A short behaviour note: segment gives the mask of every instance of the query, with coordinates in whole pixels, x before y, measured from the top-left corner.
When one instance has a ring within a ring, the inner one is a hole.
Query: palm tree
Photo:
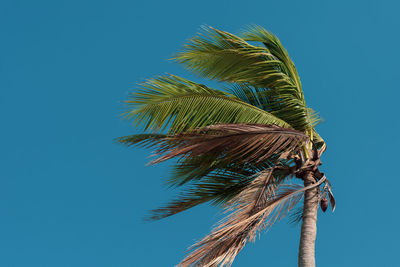
[[[260,232],[268,228],[290,212],[302,223],[299,253],[299,266],[315,266],[314,250],[315,246],[318,203],[325,212],[328,204],[328,195],[333,211],[335,204],[329,182],[319,170],[320,158],[326,147],[324,142],[314,128],[321,121],[316,113],[306,105],[299,77],[294,64],[276,36],[258,26],[252,26],[242,33],[241,37],[210,27],[203,27],[203,31],[190,40],[174,58],[197,76],[218,81],[223,90],[219,90],[172,75],[159,76],[142,83],[139,91],[132,93],[127,101],[128,109],[123,116],[148,133],[122,137],[117,140],[123,144],[157,148],[152,164],[173,158],[177,158],[171,177],[167,182],[171,186],[183,188],[181,194],[169,204],[152,211],[149,220],[165,218],[206,202],[223,207],[228,214],[211,232],[192,247],[179,266],[230,266],[237,254],[248,241],[253,241]],[[302,180],[302,184],[295,184],[293,177]],[[303,198],[303,207],[295,208]]]

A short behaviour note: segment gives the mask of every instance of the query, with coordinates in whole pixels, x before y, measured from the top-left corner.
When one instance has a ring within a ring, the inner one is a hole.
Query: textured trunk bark
[[[316,187],[306,191],[304,197],[303,219],[302,221],[300,242],[298,263],[299,267],[315,267],[315,244],[317,228],[316,225],[317,221],[318,201],[318,187]],[[306,172],[303,178],[304,182],[304,186],[308,186],[316,182],[312,172]]]

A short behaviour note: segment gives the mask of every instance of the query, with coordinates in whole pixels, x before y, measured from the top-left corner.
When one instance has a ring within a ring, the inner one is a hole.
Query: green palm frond
[[[291,127],[288,123],[267,112],[245,102],[230,94],[204,86],[176,76],[171,75],[169,76],[163,76],[149,80],[141,85],[141,90],[132,94],[127,102],[128,106],[128,111],[124,113],[125,119],[131,119],[134,126],[143,126],[145,130],[162,131],[169,127],[169,132],[174,133],[218,123],[240,123],[244,122],[249,123],[272,124],[284,127]]]
[[[177,198],[176,198],[168,204],[160,208],[153,210],[147,220],[158,220],[178,213],[203,203],[209,202],[213,205],[219,206],[224,205],[230,201],[244,190],[255,179],[262,173],[273,168],[260,169],[256,171],[256,169],[244,171],[242,169],[232,166],[224,170],[214,171],[207,174],[202,179],[190,184],[183,189]],[[274,169],[274,177],[271,181],[271,184],[277,185],[283,182],[287,178],[293,174],[287,166],[278,169]]]
[[[209,174],[201,179],[202,180],[189,185],[180,192],[179,196],[166,205],[151,211],[150,216],[146,219],[151,220],[158,220],[178,213],[203,203],[210,202],[214,205],[219,205],[228,201],[242,191],[250,182],[253,178],[253,174],[249,175],[243,175],[242,173],[238,173],[234,171],[227,171],[223,172]]]
[[[271,168],[279,162],[283,169],[292,171],[294,164],[293,159],[282,159],[275,155],[262,162],[256,164],[252,164],[248,162],[243,163],[240,160],[236,161],[228,161],[222,158],[216,158],[216,156],[208,154],[194,157],[181,158],[175,165],[171,172],[170,177],[165,183],[170,187],[179,187],[189,183],[195,183],[212,174],[236,173],[241,175],[244,177],[249,177],[264,170]],[[280,172],[277,169],[276,172]]]
[[[295,129],[302,130],[312,129],[315,125],[319,123],[320,119],[312,110],[306,107],[305,101],[299,76],[297,70],[286,49],[282,45],[280,41],[276,36],[259,26],[254,26],[245,31],[242,34],[244,40],[258,42],[262,43],[268,50],[272,54],[278,59],[283,62],[285,67],[283,71],[295,82],[296,86],[291,88],[283,87],[276,87],[266,93],[268,96],[268,102],[270,107],[269,111],[275,115],[290,123]]]
[[[284,94],[285,89],[282,88],[274,89],[257,88],[248,84],[236,84],[234,83],[224,87],[226,91],[234,95],[243,101],[282,118],[283,120],[288,121],[297,129],[311,129],[308,127],[314,127],[322,121],[316,112],[310,108],[304,108],[303,102],[295,98],[290,93]],[[276,93],[280,90],[279,94]]]
[[[228,161],[222,157],[218,157],[218,153],[213,154],[208,154],[192,157],[180,158],[172,170],[170,177],[166,182],[167,186],[174,187],[181,186],[189,182],[198,181],[212,172],[216,173],[233,172],[246,176],[250,176],[262,170],[270,167],[273,165],[272,161],[276,162],[278,158],[273,157],[256,165],[247,162],[243,163],[239,161]]]
[[[237,97],[243,101],[266,111],[289,123],[294,129],[305,131],[314,127],[320,122],[320,118],[318,116],[312,109],[306,107],[305,102],[297,97],[297,88],[292,87],[258,88],[247,83],[231,83],[224,87],[229,93]]]
[[[251,28],[243,34],[244,39],[232,34],[209,27],[203,27],[203,32],[193,38],[185,45],[183,50],[174,59],[181,63],[189,70],[203,77],[236,84],[236,95],[245,96],[249,103],[270,112],[283,120],[298,130],[305,131],[313,127],[309,112],[305,103],[300,81],[297,71],[287,52],[280,43],[279,39],[262,28],[256,27]],[[246,41],[254,41],[261,42],[265,47],[251,45]]]
[[[226,91],[232,94],[240,99],[245,102],[264,110],[268,112],[270,112],[271,111],[268,104],[268,99],[266,94],[265,93],[265,88],[257,88],[245,83],[231,83],[224,87]]]
[[[300,79],[295,66],[290,57],[287,51],[283,46],[278,38],[274,35],[266,30],[262,27],[258,26],[253,26],[248,28],[248,30],[244,31],[242,35],[244,40],[249,41],[254,41],[258,42],[263,43],[268,50],[271,54],[282,62],[284,67],[282,71],[290,77],[294,81],[295,81],[299,96],[300,99],[304,99],[303,93],[302,91]]]
[[[243,39],[232,34],[209,27],[203,27],[203,32],[193,38],[184,46],[184,50],[176,55],[173,59],[184,65],[189,70],[203,77],[220,81],[226,81],[240,83],[249,83],[255,86],[273,88],[279,86],[292,87],[296,86],[296,82],[290,78],[283,70],[287,68],[282,61],[278,59],[265,48],[251,45]]]

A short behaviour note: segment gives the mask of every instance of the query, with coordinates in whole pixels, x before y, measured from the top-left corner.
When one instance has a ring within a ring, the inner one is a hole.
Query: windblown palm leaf
[[[193,251],[179,264],[183,266],[230,266],[235,257],[248,241],[254,241],[256,237],[261,231],[269,228],[274,222],[278,221],[290,211],[300,200],[302,196],[301,186],[297,185],[276,185],[273,175],[273,170],[269,170],[260,174],[255,180],[233,199],[227,204],[227,211],[231,213],[213,230],[211,234],[201,240],[192,247]]]
[[[282,71],[292,79],[295,83],[298,90],[298,94],[300,99],[304,99],[304,97],[301,88],[301,84],[300,79],[294,64],[290,58],[288,53],[281,43],[279,39],[274,35],[267,31],[263,28],[259,26],[253,26],[243,33],[243,39],[247,41],[253,41],[263,43],[264,45],[273,56],[282,62],[284,67]]]
[[[185,45],[185,49],[174,58],[190,70],[203,77],[252,86],[256,91],[262,88],[258,93],[260,100],[266,96],[268,100],[268,105],[275,115],[292,125],[295,129],[302,130],[311,129],[316,122],[310,118],[310,111],[306,106],[299,77],[296,69],[287,52],[276,37],[260,27],[255,27],[244,33],[243,39],[232,34],[209,27],[204,27],[204,32],[193,38]],[[266,47],[253,46],[245,41],[259,41]]]
[[[310,137],[301,132],[295,130],[279,127],[274,125],[250,124],[219,124],[201,128],[174,136],[175,137],[166,138],[167,144],[160,146],[158,153],[169,152],[152,162],[156,163],[167,160],[177,156],[183,155],[187,157],[194,157],[204,155],[214,155],[217,157],[221,156],[227,161],[254,163],[259,163],[265,161],[273,155],[279,155],[285,152],[295,151],[301,147]],[[168,145],[169,140],[173,141],[176,140],[180,141],[179,145]]]
[[[125,118],[133,120],[133,124],[139,126],[144,126],[145,130],[161,131],[169,127],[169,132],[174,133],[218,123],[252,123],[273,124],[285,127],[291,127],[286,122],[267,112],[242,101],[236,97],[227,93],[204,86],[176,76],[171,75],[169,76],[162,76],[143,83],[140,91],[132,94],[127,103],[131,109],[125,113]]]
[[[248,185],[252,180],[253,174],[244,175],[233,171],[229,171],[218,173],[214,173],[203,176],[201,180],[190,184],[183,190],[179,196],[168,204],[160,208],[153,210],[148,218],[151,220],[155,220],[167,217],[178,213],[203,203],[210,202],[215,205],[219,205],[228,201],[242,191],[244,187]]]
[[[320,199],[320,185],[326,182],[322,196],[329,195],[333,209],[335,203],[329,182],[318,169],[321,154],[325,151],[326,145],[314,128],[321,121],[316,112],[306,105],[300,79],[294,64],[278,38],[259,26],[249,27],[240,37],[208,26],[203,31],[189,41],[174,59],[196,75],[220,82],[222,91],[172,75],[159,76],[142,83],[138,91],[131,94],[127,102],[128,109],[124,114],[125,118],[131,120],[134,126],[141,127],[150,133],[121,137],[116,141],[128,145],[138,145],[155,149],[153,164],[175,158],[177,160],[171,176],[167,181],[168,186],[184,188],[179,195],[167,205],[152,211],[148,219],[162,219],[206,202],[224,207],[229,214],[209,235],[198,242],[182,262],[180,266],[230,266],[237,254],[248,241],[253,241],[257,235],[290,212],[304,196],[304,219],[301,212],[296,218],[308,220],[307,225],[315,225],[316,217],[315,205]],[[316,237],[303,238],[304,233],[302,228],[300,260],[302,264],[313,257],[305,247]],[[303,180],[304,186],[286,183],[294,176]]]
[[[234,171],[246,175],[257,173],[263,170],[275,165],[279,157],[275,156],[271,156],[268,160],[256,164],[247,162],[243,163],[240,158],[237,162],[233,161],[227,161],[225,157],[218,157],[219,153],[210,154],[194,157],[179,158],[180,159],[173,170],[171,179],[167,180],[167,184],[173,187],[183,185],[188,182],[198,180],[212,172],[219,172],[217,173]],[[291,160],[284,160],[282,159],[280,163],[290,165]]]
[[[201,181],[190,187],[185,194],[165,207],[154,211],[151,218],[155,219],[169,216],[204,202],[211,201],[217,203],[224,202],[238,193],[251,181],[254,174],[254,168],[262,169],[272,156],[280,156],[284,153],[296,151],[308,140],[308,136],[295,130],[266,125],[238,124],[222,124],[207,127],[165,138],[165,144],[157,139],[160,153],[168,151],[166,155],[160,157],[151,163],[156,163],[180,156],[192,160],[200,157],[201,161],[192,166],[196,174],[188,177],[184,181],[180,180],[179,186],[195,178]],[[284,177],[290,174],[287,167]],[[202,169],[202,164],[207,169]],[[214,163],[210,167],[210,161]],[[218,171],[210,174],[214,170]]]
[[[278,59],[265,48],[251,45],[243,39],[229,33],[208,27],[204,27],[204,32],[193,38],[185,46],[185,50],[178,54],[175,58],[178,62],[184,64],[187,68],[200,76],[221,81],[226,81],[244,83],[251,83],[252,85],[259,86],[273,87],[278,86],[295,86],[295,82],[285,73],[281,70],[286,69],[283,62]]]
[[[295,184],[276,184],[277,180],[274,180],[274,167],[264,172],[263,172],[236,197],[227,203],[226,211],[231,213],[207,236],[194,245],[190,254],[178,265],[183,266],[207,266],[211,267],[222,266],[230,266],[236,256],[248,241],[254,241],[256,237],[262,230],[266,230],[290,212],[302,198],[305,191],[311,188],[316,187],[324,181],[323,179],[314,185],[311,185],[306,188]]]

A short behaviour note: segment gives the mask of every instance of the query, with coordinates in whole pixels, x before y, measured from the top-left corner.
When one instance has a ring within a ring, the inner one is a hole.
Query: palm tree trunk
[[[318,187],[316,187],[306,191],[304,197],[303,219],[302,221],[300,242],[298,263],[299,267],[315,267],[315,244],[317,228],[316,225],[317,221],[318,201]],[[312,172],[310,170],[304,174],[303,178],[305,187],[312,184],[316,181]]]

